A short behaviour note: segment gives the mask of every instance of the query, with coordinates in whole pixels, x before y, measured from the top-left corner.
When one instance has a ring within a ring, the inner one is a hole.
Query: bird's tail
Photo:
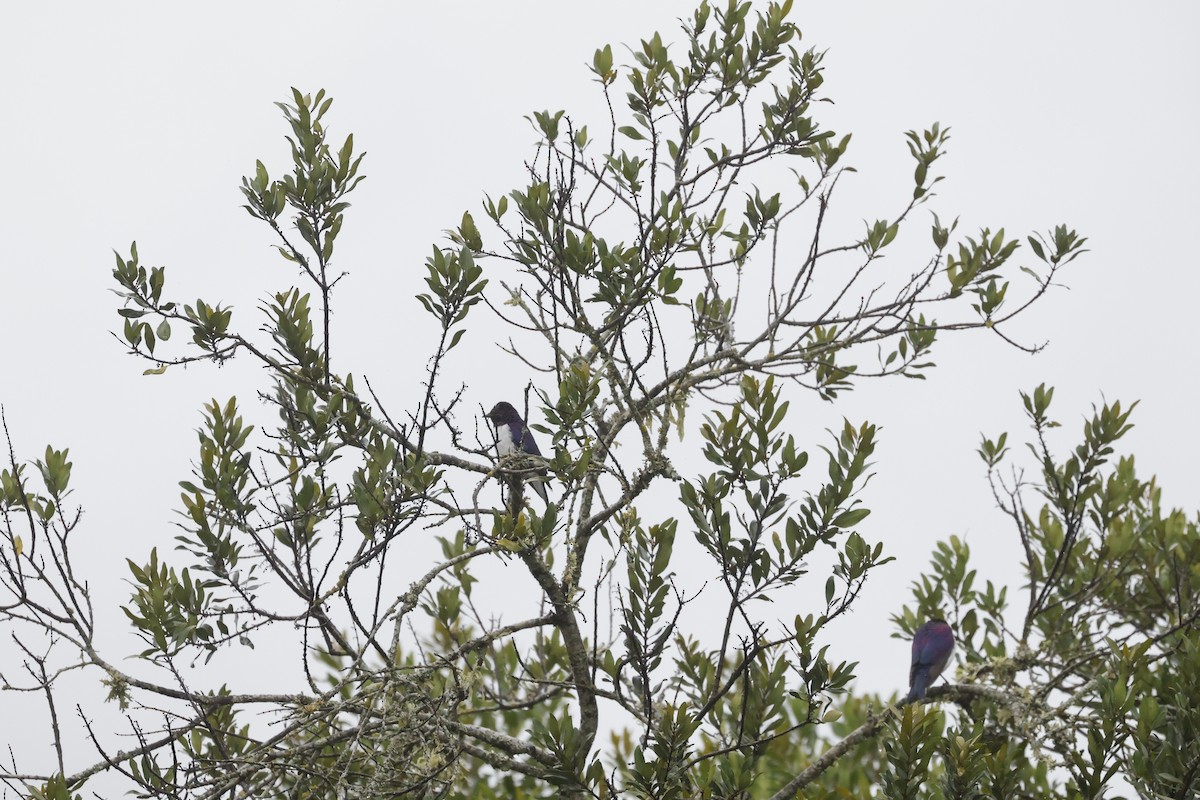
[[[916,701],[925,699],[928,686],[928,676],[924,670],[919,670],[914,679],[912,685],[908,694],[901,705],[906,705]]]
[[[531,486],[545,504],[549,504],[547,491],[544,483],[544,479],[534,478],[527,483]]]

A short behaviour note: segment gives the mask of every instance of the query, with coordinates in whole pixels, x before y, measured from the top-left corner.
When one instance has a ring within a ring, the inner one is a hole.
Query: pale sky
[[[4,342],[0,392],[19,458],[39,457],[47,443],[72,449],[74,498],[87,510],[80,538],[98,595],[110,601],[116,628],[125,623],[114,607],[128,598],[124,557],[144,561],[153,545],[170,552],[179,480],[186,478],[203,401],[238,393],[249,415],[271,421],[252,398],[264,376],[248,364],[176,370],[151,378],[106,331],[118,329],[110,253],[137,239],[144,264],[168,266],[168,295],[232,302],[246,329],[258,326],[253,310],[264,295],[291,285],[294,276],[271,249],[269,232],[240,208],[239,181],[261,157],[276,174],[286,166],[285,127],[274,105],[294,86],[335,97],[329,121],[336,137],[352,131],[368,158],[339,246],[340,264],[353,275],[337,292],[335,369],[364,373],[399,406],[410,401],[426,354],[411,334],[426,253],[468,208],[518,186],[535,136],[523,117],[535,110],[565,108],[578,123],[604,124],[587,64],[600,45],[634,43],[657,30],[670,42],[692,4],[613,0],[604,4],[542,1],[341,5],[301,2],[177,4],[111,3],[5,4],[0,11],[0,73],[5,76],[0,148],[6,159],[0,191],[0,341]],[[875,512],[863,530],[900,558],[871,583],[833,646],[839,658],[862,661],[860,687],[886,693],[906,683],[907,643],[891,640],[887,615],[901,605],[936,539],[965,534],[988,578],[1016,576],[1016,536],[993,505],[976,449],[980,430],[1025,435],[1017,390],[1053,383],[1062,449],[1075,445],[1084,413],[1101,399],[1142,400],[1126,443],[1144,475],[1158,474],[1167,504],[1200,509],[1194,313],[1200,274],[1192,240],[1199,216],[1200,51],[1194,45],[1200,10],[1195,3],[796,3],[805,45],[827,50],[825,127],[855,134],[847,160],[858,168],[840,202],[852,220],[879,217],[910,190],[912,166],[902,133],[938,121],[954,129],[934,209],[969,234],[986,225],[1023,235],[1064,223],[1088,237],[1089,252],[1063,273],[1064,284],[1013,329],[1027,343],[1050,339],[1046,352],[1030,358],[982,332],[956,338],[934,352],[938,366],[927,381],[868,383],[835,405],[797,397],[796,438],[813,450],[842,416],[882,425],[874,480],[864,500]],[[476,405],[515,395],[527,377],[459,363],[453,378],[471,387]],[[0,733],[11,702],[0,693]]]

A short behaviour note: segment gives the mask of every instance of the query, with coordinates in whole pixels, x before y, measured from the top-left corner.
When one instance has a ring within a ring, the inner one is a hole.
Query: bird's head
[[[953,629],[944,619],[935,617],[928,620],[924,628],[928,635],[951,643],[957,640]]]
[[[514,407],[510,403],[502,401],[496,404],[486,415],[491,422],[497,426],[508,424],[520,420],[520,416]]]

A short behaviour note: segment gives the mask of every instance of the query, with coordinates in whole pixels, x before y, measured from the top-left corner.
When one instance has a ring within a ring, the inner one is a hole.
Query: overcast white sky
[[[0,393],[20,456],[32,459],[48,443],[71,448],[97,588],[118,603],[126,598],[124,556],[143,560],[153,544],[168,551],[178,481],[185,476],[202,401],[237,393],[249,400],[261,376],[244,364],[147,376],[106,332],[116,327],[110,253],[137,238],[144,263],[168,265],[168,294],[233,302],[246,322],[260,297],[291,282],[264,229],[241,210],[238,183],[260,157],[278,173],[288,156],[275,106],[292,85],[333,94],[332,127],[368,151],[363,184],[339,242],[341,264],[353,272],[337,298],[341,366],[369,374],[378,389],[404,399],[426,354],[407,333],[429,248],[469,207],[518,185],[533,136],[523,116],[534,110],[566,108],[582,124],[598,107],[586,64],[597,46],[635,42],[659,29],[670,42],[689,3],[544,1],[334,5],[302,2],[176,4],[116,3],[5,4],[0,12],[0,71],[5,77],[0,146],[6,160],[0,191]],[[980,333],[935,353],[939,366],[929,381],[868,385],[833,407],[805,398],[797,410],[798,438],[814,446],[842,415],[883,425],[868,529],[901,559],[869,587],[839,646],[842,658],[865,661],[863,687],[886,692],[905,683],[907,644],[888,639],[888,618],[938,538],[963,533],[1000,577],[1014,574],[1016,543],[991,501],[975,449],[979,431],[1022,433],[1018,390],[1053,382],[1064,447],[1074,443],[1083,414],[1102,397],[1142,400],[1128,444],[1145,473],[1158,473],[1169,504],[1200,508],[1194,307],[1200,288],[1193,237],[1199,217],[1197,124],[1200,119],[1200,7],[1193,3],[798,3],[793,15],[811,46],[828,50],[826,126],[855,135],[848,160],[859,169],[842,201],[871,219],[911,188],[911,164],[901,134],[937,121],[954,129],[936,209],[969,232],[985,224],[1023,234],[1064,222],[1089,237],[1090,251],[1063,276],[1070,289],[1055,292],[1017,329],[1027,341],[1051,340],[1045,354],[1027,357]],[[526,377],[462,372],[458,380],[483,383],[473,404],[516,393]]]

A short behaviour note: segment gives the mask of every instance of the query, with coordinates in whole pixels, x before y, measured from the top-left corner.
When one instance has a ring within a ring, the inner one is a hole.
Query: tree
[[[129,715],[137,745],[116,753],[114,734],[84,723],[97,755],[32,773],[12,765],[7,781],[35,797],[72,797],[102,773],[149,797],[535,796],[779,797],[879,786],[889,796],[1099,796],[1119,777],[1146,796],[1187,796],[1196,782],[1195,522],[1160,509],[1156,485],[1136,478],[1131,458],[1109,464],[1131,409],[1101,407],[1065,460],[1050,447],[1049,388],[1025,396],[1038,478],[1002,473],[1007,436],[982,441],[996,496],[1025,547],[1029,587],[1020,626],[1001,585],[979,590],[965,544],[943,543],[895,626],[906,635],[937,609],[958,629],[963,666],[952,685],[931,690],[931,705],[901,708],[850,692],[855,668],[832,653],[826,628],[851,609],[864,582],[892,557],[859,533],[876,428],[849,421],[822,444],[798,442],[788,427],[792,395],[832,400],[869,378],[922,377],[938,334],[983,328],[1020,348],[1006,324],[1045,294],[1086,241],[1064,225],[1020,240],[989,228],[965,237],[933,214],[929,255],[905,272],[880,267],[890,245],[924,227],[914,212],[932,198],[948,129],[907,133],[915,184],[887,216],[846,240],[829,242],[850,140],[820,126],[822,54],[800,48],[788,1],[755,13],[747,4],[697,8],[672,53],[656,33],[619,69],[609,46],[595,52],[591,69],[611,112],[600,136],[562,111],[531,114],[537,141],[526,184],[467,213],[428,258],[421,331],[431,346],[425,380],[410,397],[384,397],[334,366],[335,249],[364,160],[349,136],[339,148],[328,127],[329,96],[295,91],[282,108],[293,162],[279,178],[262,163],[241,183],[247,211],[264,225],[300,283],[267,296],[261,334],[215,300],[170,300],[164,267],[144,267],[135,245],[116,259],[123,342],[158,375],[179,364],[248,358],[265,368],[259,398],[279,414],[273,430],[254,430],[235,397],[206,404],[194,474],[182,482],[180,552],[130,559],[134,591],[124,613],[145,644],[132,666],[95,647],[96,616],[84,570],[70,555],[81,517],[70,505],[68,451],[10,463],[0,476],[2,616],[24,656],[25,676],[9,685],[45,694],[56,744],[64,737],[55,699],[65,671],[91,671]],[[520,410],[542,438],[546,461],[495,456],[476,388],[448,383],[454,362],[472,341],[492,338],[530,381]],[[295,631],[303,641],[299,663],[279,666],[281,691],[261,694],[209,683],[190,664],[241,656],[247,646]],[[681,633],[698,591],[722,596],[724,611],[712,644]],[[768,601],[813,580],[825,584],[824,601],[781,628]],[[488,615],[473,598],[518,573],[532,611]],[[438,535],[442,556],[413,573],[414,543]],[[523,482],[548,468],[552,503],[529,502]],[[683,575],[683,560],[706,570],[698,583]]]

